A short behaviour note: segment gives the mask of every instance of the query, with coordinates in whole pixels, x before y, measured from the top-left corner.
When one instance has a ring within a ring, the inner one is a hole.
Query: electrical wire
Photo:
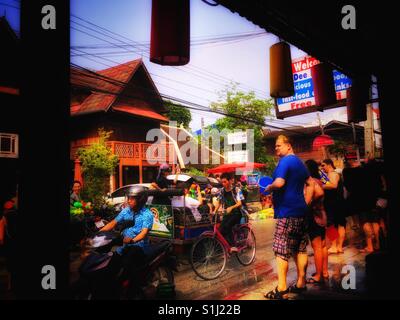
[[[170,103],[174,105],[200,111],[214,113],[233,118],[241,120],[246,122],[281,130],[284,131],[293,132],[298,134],[305,135],[302,132],[285,128],[278,127],[262,122],[236,115],[232,114],[228,114],[224,112],[217,110],[211,110],[211,109],[201,105],[170,96],[160,94],[161,97],[165,99],[170,100]],[[141,98],[138,96],[127,95],[126,93],[117,93],[89,86],[85,86],[73,84],[73,86],[87,89],[87,90],[110,94],[118,96],[120,95],[133,98]],[[77,66],[83,70],[90,73],[99,75],[101,79],[106,79],[106,81],[111,81],[112,84],[121,83],[125,86],[129,84],[113,79],[103,75],[98,74],[81,66]],[[173,104],[173,101],[186,104],[186,105]]]

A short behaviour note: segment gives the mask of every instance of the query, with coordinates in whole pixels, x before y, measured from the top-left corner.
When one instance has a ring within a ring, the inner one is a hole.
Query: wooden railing
[[[119,141],[110,141],[106,143],[116,155],[121,159],[134,159],[141,160],[165,162],[169,161],[170,156],[173,157],[174,153],[173,144],[169,143],[162,144],[158,145],[158,149],[154,147],[154,144],[148,143],[134,143]],[[99,138],[89,138],[75,141],[71,143],[71,159],[75,159],[77,150],[83,147],[87,147],[93,143],[97,142]],[[153,145],[152,149],[148,152],[146,151]]]

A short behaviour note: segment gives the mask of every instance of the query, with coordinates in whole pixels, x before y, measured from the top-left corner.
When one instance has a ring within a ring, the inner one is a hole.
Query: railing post
[[[139,183],[143,183],[143,144],[140,143],[139,146]]]

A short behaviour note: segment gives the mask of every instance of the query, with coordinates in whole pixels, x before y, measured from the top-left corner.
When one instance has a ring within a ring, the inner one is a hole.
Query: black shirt
[[[153,200],[153,204],[160,204],[167,205],[171,205],[171,201],[169,197],[168,196],[164,196],[156,195]],[[170,182],[166,177],[162,176],[158,178],[156,182],[158,186],[162,189],[168,188]]]

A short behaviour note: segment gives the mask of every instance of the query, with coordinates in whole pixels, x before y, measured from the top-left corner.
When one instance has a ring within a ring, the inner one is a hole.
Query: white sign
[[[245,131],[238,131],[240,132],[229,133],[227,136],[228,140],[228,144],[231,145],[236,144],[240,144],[247,143],[247,132]]]
[[[292,97],[279,98],[276,100],[279,112],[291,111],[293,110],[310,107],[315,105],[314,92],[311,71],[312,66],[319,63],[318,60],[310,56],[306,56],[292,61],[292,69],[295,93]],[[337,100],[341,100],[346,99],[346,91],[351,85],[351,79],[336,70],[333,70],[333,76]]]
[[[237,151],[228,151],[227,154],[227,163],[239,163],[248,162],[248,150],[239,150]]]

